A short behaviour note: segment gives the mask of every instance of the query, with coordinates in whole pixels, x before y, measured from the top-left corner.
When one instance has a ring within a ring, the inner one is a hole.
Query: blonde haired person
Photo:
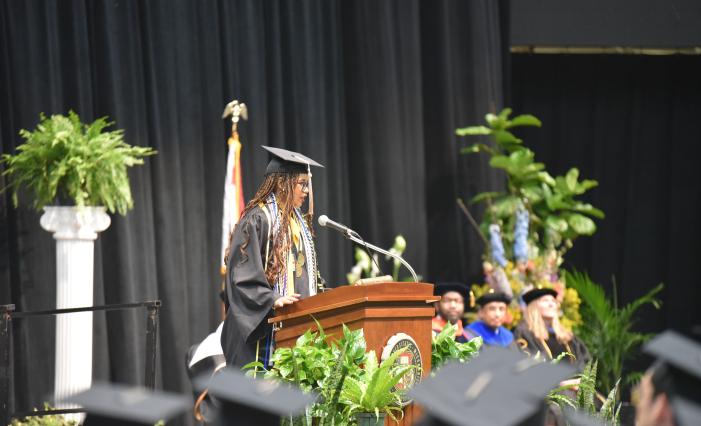
[[[534,288],[521,295],[526,307],[522,320],[514,331],[516,342],[521,349],[531,355],[538,353],[546,359],[555,359],[563,353],[568,353],[572,355],[565,358],[581,370],[590,359],[590,355],[585,345],[573,333],[562,326],[559,320],[559,314],[560,308],[556,298],[557,293],[554,289],[546,288]]]

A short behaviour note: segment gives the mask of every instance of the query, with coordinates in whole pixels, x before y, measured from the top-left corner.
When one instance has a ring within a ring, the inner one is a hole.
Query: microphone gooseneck
[[[331,228],[343,234],[348,237],[356,233],[348,227],[344,225],[334,221],[330,219],[325,215],[321,215],[318,219],[318,223],[323,227]]]
[[[367,242],[362,239],[359,234],[348,227],[332,220],[325,215],[320,215],[317,222],[323,227],[331,228],[339,232],[352,241],[365,247],[366,250],[371,249],[374,251],[396,259],[406,267],[412,275],[414,282],[418,282],[418,278],[412,267],[402,257]],[[374,260],[374,256],[370,256]]]

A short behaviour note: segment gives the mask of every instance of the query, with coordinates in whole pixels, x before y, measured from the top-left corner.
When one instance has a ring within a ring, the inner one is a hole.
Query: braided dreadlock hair
[[[288,231],[289,227],[289,222],[294,210],[293,199],[293,193],[298,174],[284,173],[269,173],[265,177],[255,195],[247,204],[241,214],[241,219],[251,210],[260,204],[265,204],[270,194],[275,194],[278,205],[279,232],[273,235],[272,250],[265,266],[267,282],[272,285],[277,281],[277,277],[284,271],[287,265],[287,254],[290,250],[291,238]],[[246,257],[245,250],[249,243],[250,236],[246,235],[245,240],[240,249],[243,257]],[[273,226],[272,222],[269,226]]]

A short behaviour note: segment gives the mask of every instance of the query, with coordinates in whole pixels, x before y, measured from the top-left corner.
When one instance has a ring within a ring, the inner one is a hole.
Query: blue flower
[[[492,253],[492,259],[498,264],[502,267],[505,267],[507,263],[499,226],[495,224],[491,224],[489,228],[490,236],[490,242]]]
[[[524,209],[519,209],[516,213],[516,220],[514,232],[514,257],[517,262],[524,262],[528,260],[528,246],[527,241],[528,237],[529,217],[528,211]]]

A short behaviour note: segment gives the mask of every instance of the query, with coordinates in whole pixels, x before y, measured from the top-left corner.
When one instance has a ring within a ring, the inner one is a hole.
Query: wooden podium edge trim
[[[295,318],[308,316],[316,313],[343,307],[351,306],[361,304],[367,302],[424,302],[427,304],[440,300],[440,296],[394,296],[390,301],[380,296],[365,296],[367,297],[358,298],[322,306],[288,314],[284,314],[268,319],[268,323],[271,324]]]

